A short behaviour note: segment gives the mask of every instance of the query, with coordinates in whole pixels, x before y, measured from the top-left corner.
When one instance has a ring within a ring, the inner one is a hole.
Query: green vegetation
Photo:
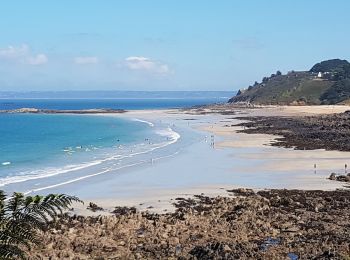
[[[231,98],[228,102],[235,103],[240,102],[258,104],[282,104],[280,105],[298,104],[303,105],[307,104],[311,105],[324,104],[335,104],[350,100],[350,63],[345,60],[335,59],[316,63],[309,71],[304,71],[298,72],[292,71],[285,75],[278,71],[269,77],[264,77],[261,83],[255,82],[254,86],[249,86],[247,90],[240,90],[235,97]]]
[[[350,97],[350,78],[346,78],[336,82],[322,94],[321,99],[323,104],[335,104],[348,100]]]
[[[46,196],[29,196],[25,197],[22,193],[14,193],[11,198],[6,198],[4,192],[0,190],[0,259],[25,259],[25,250],[30,250],[32,244],[38,244],[41,242],[37,231],[45,231],[50,221],[54,220],[61,214],[63,210],[68,208],[73,201],[80,202],[78,198],[62,194],[58,195],[51,194]]]
[[[341,79],[348,78],[350,77],[350,64],[348,61],[344,60],[337,59],[333,59],[333,60],[322,61],[322,62],[316,64],[311,68],[310,72],[319,73],[317,72],[327,73],[327,72],[334,77],[335,80]]]

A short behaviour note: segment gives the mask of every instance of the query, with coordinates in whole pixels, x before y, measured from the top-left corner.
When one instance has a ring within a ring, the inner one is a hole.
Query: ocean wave
[[[134,121],[148,124],[150,127],[154,127],[154,124],[153,123],[148,121],[135,118],[133,118],[132,121]]]
[[[86,179],[110,172],[116,170],[120,170],[126,168],[140,165],[147,162],[148,161],[143,160],[142,161],[130,164],[125,165],[117,168],[109,168],[99,172],[83,176],[66,181],[47,186],[34,189],[24,192],[24,195],[27,195],[31,193],[40,191],[57,187],[69,184]],[[174,153],[169,155],[158,157],[152,159],[152,162],[157,161],[163,159],[172,157],[178,154],[178,151]]]
[[[169,127],[165,130],[157,130],[156,133],[162,136],[165,136],[169,138],[170,142],[170,144],[177,142],[180,137],[181,137],[179,133],[175,132],[172,128]]]
[[[64,182],[58,183],[51,185],[39,188],[34,189],[24,192],[25,195],[27,195],[33,192],[35,192],[48,189],[57,187],[65,185],[72,183],[89,178],[93,177],[110,172],[112,170],[118,170],[129,167],[140,165],[141,164],[145,162],[138,162],[131,164],[122,166],[118,168],[112,169],[107,169],[103,170],[103,171],[88,175],[83,176],[69,180]]]
[[[127,158],[134,157],[138,155],[145,154],[152,152],[158,149],[160,149],[177,142],[181,136],[179,134],[169,127],[165,129],[160,129],[155,131],[158,135],[162,136],[167,137],[167,141],[153,144],[145,146],[143,143],[138,145],[131,150],[131,153],[121,154],[114,154],[105,158],[79,164],[68,165],[61,167],[52,167],[44,169],[38,170],[21,172],[16,175],[12,176],[8,176],[0,179],[0,187],[5,186],[11,184],[23,182],[38,179],[46,178],[81,170],[86,169],[90,167],[96,166],[106,162],[113,161],[119,161],[118,166],[121,160]],[[74,180],[76,181],[84,179],[89,176],[92,177],[113,170],[117,170],[125,167],[123,166],[116,169],[108,169],[98,173],[79,177],[74,179],[70,181],[65,181],[66,184],[70,183]],[[131,147],[125,147],[124,151],[126,152]],[[120,152],[121,148],[117,150]],[[38,189],[34,190],[38,192]]]
[[[11,162],[7,161],[8,162],[4,162],[0,163],[4,166],[7,166],[11,164]]]
[[[92,161],[94,162],[80,164],[76,165],[68,165],[60,168],[56,168],[52,167],[40,170],[36,170],[28,172],[21,172],[14,176],[8,176],[0,179],[0,187],[10,184],[22,182],[30,180],[38,179],[55,176],[56,175],[74,171],[79,170],[96,165],[102,163],[102,161]]]

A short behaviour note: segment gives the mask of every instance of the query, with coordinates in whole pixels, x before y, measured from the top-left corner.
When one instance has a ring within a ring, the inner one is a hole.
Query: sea
[[[11,192],[15,189],[27,193],[61,185],[108,172],[144,163],[150,163],[161,158],[173,155],[179,151],[171,148],[181,141],[181,131],[174,126],[169,126],[157,120],[150,122],[137,118],[121,117],[110,115],[46,114],[18,114],[0,113],[0,189]],[[145,97],[101,98],[6,98],[0,99],[0,110],[8,110],[22,108],[57,109],[62,110],[110,108],[127,110],[183,108],[207,104],[228,102],[229,92],[216,92],[192,98],[188,91],[185,96],[175,97],[164,96],[160,97]]]

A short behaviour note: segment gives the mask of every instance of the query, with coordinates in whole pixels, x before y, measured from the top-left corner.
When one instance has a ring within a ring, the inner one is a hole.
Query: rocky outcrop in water
[[[331,173],[331,175],[329,177],[330,180],[333,180],[343,182],[350,182],[350,173],[346,175],[339,174],[333,173]]]

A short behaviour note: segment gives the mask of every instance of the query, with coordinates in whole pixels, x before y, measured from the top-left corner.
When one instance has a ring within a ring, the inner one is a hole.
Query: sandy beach
[[[241,128],[230,126],[241,122],[235,117],[239,116],[256,115],[266,116],[275,115],[290,115],[330,113],[346,111],[349,107],[345,106],[333,106],[319,107],[273,107],[250,109],[236,109],[236,115],[224,115],[216,113],[199,114],[194,111],[168,110],[145,110],[131,111],[121,114],[105,114],[99,116],[114,116],[138,119],[149,122],[166,124],[182,136],[179,141],[169,146],[166,156],[155,159],[150,162],[96,175],[76,181],[54,186],[36,191],[40,193],[65,193],[75,195],[87,202],[91,201],[108,210],[118,205],[123,206],[134,206],[142,210],[148,210],[158,212],[166,212],[173,209],[173,199],[179,196],[188,197],[198,194],[227,196],[226,189],[241,187],[252,188],[256,190],[277,188],[323,190],[332,190],[343,187],[343,183],[327,180],[331,172],[341,172],[345,163],[349,163],[350,153],[346,152],[316,150],[304,151],[268,146],[277,136],[259,134],[249,135],[235,132]],[[87,206],[80,206],[75,210],[80,214],[95,214],[85,210]],[[211,145],[212,137],[215,143]],[[313,168],[317,163],[317,170]]]

